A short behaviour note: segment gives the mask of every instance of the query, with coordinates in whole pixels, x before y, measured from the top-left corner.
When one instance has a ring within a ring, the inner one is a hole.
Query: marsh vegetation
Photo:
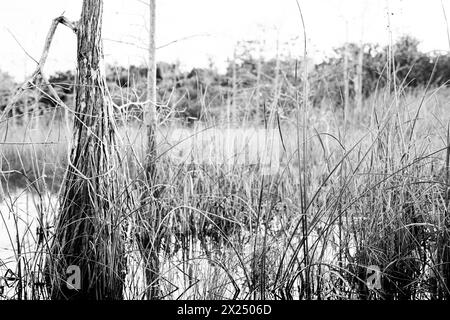
[[[16,84],[4,74],[1,79],[4,96],[0,126],[0,296],[4,299],[63,299],[68,293],[54,288],[64,286],[65,264],[80,264],[96,274],[82,273],[87,297],[93,299],[382,299],[392,300],[445,299],[450,298],[450,120],[449,105],[450,55],[423,54],[412,37],[402,37],[396,44],[382,48],[371,45],[346,44],[322,64],[310,66],[309,59],[280,55],[270,60],[258,56],[258,42],[240,43],[225,75],[211,69],[197,69],[184,73],[169,64],[158,63],[162,77],[158,81],[153,171],[148,175],[148,128],[144,122],[148,103],[147,68],[109,66],[103,79],[68,72],[53,75],[48,83],[39,77],[22,91],[12,110],[7,108]],[[77,109],[80,92],[98,102],[97,94],[106,96],[111,101],[95,110]],[[381,270],[380,287],[371,290],[367,283],[369,266],[376,266]],[[105,90],[91,96],[76,83]],[[109,280],[109,288],[101,290]]]

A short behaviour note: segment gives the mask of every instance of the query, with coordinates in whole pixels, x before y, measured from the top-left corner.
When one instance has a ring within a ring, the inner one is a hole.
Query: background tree
[[[144,229],[139,236],[141,249],[144,258],[146,281],[146,292],[147,298],[152,300],[159,299],[160,295],[160,283],[159,278],[160,274],[159,257],[159,238],[156,232],[161,221],[160,216],[161,212],[157,208],[155,198],[156,173],[157,147],[156,135],[157,117],[156,109],[157,101],[157,75],[156,52],[155,36],[156,22],[156,0],[149,0],[148,4],[149,12],[149,36],[148,59],[147,90],[147,104],[144,113],[144,122],[146,129],[147,140],[145,161],[144,165],[145,171],[145,182],[142,207],[144,211],[141,216],[140,226]]]

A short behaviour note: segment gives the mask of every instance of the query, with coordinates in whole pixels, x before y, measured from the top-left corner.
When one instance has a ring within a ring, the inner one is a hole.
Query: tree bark
[[[140,222],[140,226],[143,230],[140,234],[140,244],[141,250],[145,263],[146,289],[146,297],[151,300],[156,300],[160,298],[160,286],[159,275],[160,271],[159,256],[159,238],[155,230],[157,230],[160,222],[160,213],[157,209],[155,196],[156,176],[157,176],[156,167],[157,152],[156,147],[156,135],[157,115],[156,111],[157,97],[157,73],[155,32],[156,26],[156,0],[149,0],[149,38],[148,61],[148,71],[147,88],[148,102],[147,107],[144,113],[144,121],[146,129],[147,139],[145,166],[145,182],[142,208],[145,210],[141,217],[145,220]]]
[[[50,262],[51,298],[58,300],[115,300],[123,298],[124,270],[126,266],[124,261],[123,232],[120,222],[120,206],[117,199],[119,177],[117,175],[118,158],[115,152],[115,129],[112,105],[107,97],[107,89],[103,65],[102,26],[103,0],[84,0],[81,17],[77,29],[78,41],[76,95],[76,102],[74,115],[73,140],[69,166],[67,171],[60,203],[60,212],[56,222],[54,240],[52,244]],[[67,285],[69,266],[77,266],[80,271],[80,287],[76,289]]]

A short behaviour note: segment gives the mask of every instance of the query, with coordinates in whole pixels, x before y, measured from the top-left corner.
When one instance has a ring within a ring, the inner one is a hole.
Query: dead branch
[[[65,17],[61,16],[54,19],[51,26],[46,39],[44,48],[40,59],[33,74],[28,78],[16,92],[4,110],[0,118],[0,123],[4,121],[17,102],[21,94],[29,88],[29,85],[33,85],[37,77],[41,76],[49,87],[49,88],[54,96],[56,92],[54,89],[46,79],[43,74],[43,69],[47,60],[49,53],[50,48],[57,28],[60,23],[71,29],[77,34],[78,29],[77,22],[72,22]],[[60,104],[62,101],[56,95],[55,100],[56,98]]]

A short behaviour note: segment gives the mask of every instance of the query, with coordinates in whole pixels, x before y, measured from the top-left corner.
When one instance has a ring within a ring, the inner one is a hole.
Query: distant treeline
[[[302,88],[303,66],[309,64],[309,99],[314,106],[320,106],[325,100],[338,109],[343,106],[347,87],[349,103],[353,103],[359,94],[361,99],[369,97],[375,90],[394,86],[408,89],[417,87],[446,85],[450,78],[450,54],[429,53],[421,52],[418,48],[420,42],[409,36],[403,36],[391,48],[370,44],[360,44],[350,43],[335,49],[332,55],[319,64],[313,65],[311,61],[305,62],[281,55],[276,59],[265,59],[258,56],[256,42],[242,42],[236,50],[237,54],[234,59],[229,61],[226,73],[221,75],[213,65],[208,68],[195,68],[188,72],[182,72],[177,64],[170,64],[162,62],[158,64],[158,80],[160,112],[172,112],[175,116],[192,120],[207,117],[223,116],[228,106],[232,106],[234,116],[254,117],[269,109],[275,102],[282,114],[287,114],[295,108],[296,100]],[[142,103],[146,101],[146,90],[147,68],[136,66],[125,67],[108,65],[106,77],[113,100],[117,106],[127,105],[140,118]],[[37,108],[41,109],[53,107],[57,104],[44,84],[38,84],[42,91],[30,90],[17,104],[15,114],[22,114],[26,108],[30,112]],[[56,73],[49,78],[50,82],[56,89],[61,99],[69,106],[73,106],[75,76],[72,71]],[[10,76],[0,71],[0,110],[4,109],[17,86]]]

